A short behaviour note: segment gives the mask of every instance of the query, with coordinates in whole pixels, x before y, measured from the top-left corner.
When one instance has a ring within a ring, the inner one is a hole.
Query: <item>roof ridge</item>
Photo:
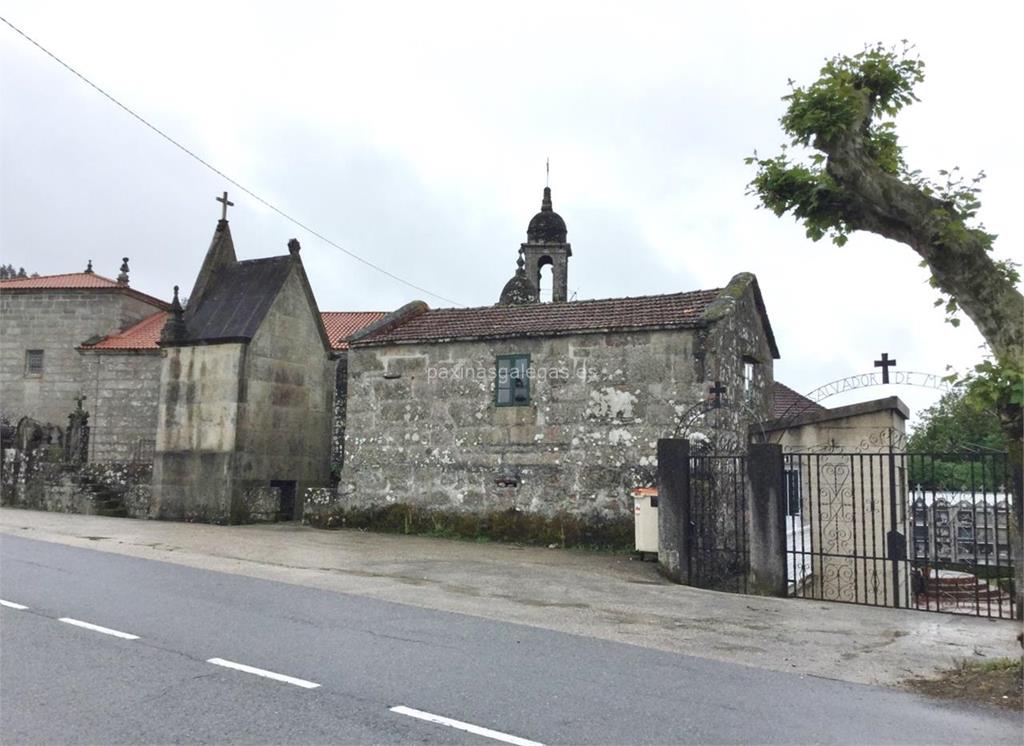
[[[278,260],[291,260],[291,255],[273,255],[275,256],[264,257],[260,257],[236,261],[234,266],[262,262]]]
[[[320,313],[323,314],[330,313],[359,314],[383,314],[390,313],[387,311],[376,310],[366,311],[341,311],[321,310]]]
[[[116,280],[107,277],[94,272],[69,272],[47,275],[37,275],[22,277],[16,277],[1,279],[0,283],[30,280],[37,281],[58,278],[77,276],[86,276],[92,278],[101,279],[116,285]]]
[[[507,338],[526,335],[555,336],[571,333],[593,333],[688,328],[695,328],[706,324],[702,314],[724,291],[716,289],[699,290],[644,296],[511,306],[498,304],[472,308],[428,309],[421,301],[411,304],[364,328],[359,334],[349,338],[350,343],[357,345],[424,342],[460,339]],[[419,312],[402,316],[402,312],[414,306]]]
[[[587,304],[612,302],[617,301],[633,301],[649,299],[659,299],[706,293],[721,293],[725,288],[708,288],[686,291],[681,291],[670,293],[651,294],[635,296],[620,296],[605,298],[594,298],[560,301],[551,301],[517,305],[516,310],[523,310],[532,308],[569,306],[574,307]],[[494,304],[478,306],[460,307],[429,308],[427,312],[452,311],[470,311],[494,308]]]

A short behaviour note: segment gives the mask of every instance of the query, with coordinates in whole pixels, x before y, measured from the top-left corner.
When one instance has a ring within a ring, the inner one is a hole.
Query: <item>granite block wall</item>
[[[160,309],[126,293],[73,290],[60,291],[48,290],[36,292],[0,292],[0,380],[3,390],[2,412],[12,423],[24,416],[65,427],[69,413],[75,408],[74,397],[81,392],[88,394],[95,384],[94,371],[77,347],[86,340],[118,331],[145,318]],[[43,372],[37,376],[26,372],[26,350],[43,350]]]
[[[510,508],[547,515],[565,512],[612,518],[631,513],[630,488],[653,480],[657,439],[672,431],[678,416],[701,394],[703,385],[694,375],[692,332],[647,331],[530,339],[358,348],[349,351],[349,386],[346,458],[340,487],[342,504],[366,505],[399,502],[482,513]],[[529,406],[496,407],[494,365],[498,355],[529,354],[532,370]]]

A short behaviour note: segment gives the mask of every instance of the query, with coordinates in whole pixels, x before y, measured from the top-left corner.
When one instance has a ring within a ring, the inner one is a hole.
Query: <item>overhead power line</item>
[[[0,20],[23,38],[93,89],[146,127],[202,165],[274,212],[300,228],[366,266],[400,283],[445,302],[457,306],[465,305],[429,290],[405,279],[343,247],[326,236],[285,212],[222,171],[150,122],[71,66],[1,15]]]

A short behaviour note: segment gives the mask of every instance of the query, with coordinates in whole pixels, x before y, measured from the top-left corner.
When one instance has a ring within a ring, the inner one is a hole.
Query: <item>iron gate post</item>
[[[678,583],[691,583],[691,571],[689,533],[690,517],[689,478],[690,461],[688,440],[666,438],[659,439],[657,445],[658,517],[659,549],[658,554],[659,568],[664,575]]]
[[[894,608],[900,608],[900,575],[899,564],[901,557],[905,557],[905,538],[899,530],[897,519],[898,500],[905,500],[905,496],[897,495],[896,460],[890,437],[888,448],[888,476],[890,499],[890,528],[887,535],[886,550],[892,565],[892,604]]]

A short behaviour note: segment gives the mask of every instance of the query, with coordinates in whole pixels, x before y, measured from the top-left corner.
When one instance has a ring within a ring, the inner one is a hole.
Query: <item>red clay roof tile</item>
[[[348,350],[347,338],[361,329],[385,316],[385,312],[372,311],[374,312],[321,312],[321,317],[329,340],[333,350]]]
[[[497,338],[531,335],[549,336],[562,334],[659,328],[684,328],[697,326],[702,313],[720,293],[721,288],[665,295],[521,305],[501,305],[484,307],[428,310],[394,327],[387,328],[354,342],[356,346],[394,343],[437,342],[454,339]]]
[[[120,285],[114,280],[92,273],[81,272],[37,277],[15,278],[0,281],[0,292],[21,292],[55,290],[95,290],[107,292],[119,292],[126,293],[160,308],[169,308],[169,304],[160,299],[141,292],[125,285]]]
[[[83,272],[24,278],[14,278],[0,281],[0,288],[5,290],[10,289],[78,289],[119,287],[116,281],[96,274]]]
[[[111,335],[92,345],[81,344],[81,350],[112,351],[157,351],[161,332],[169,314],[161,311],[116,334]],[[321,317],[332,347],[336,351],[346,350],[348,346],[346,338],[353,333],[384,316],[385,312],[322,312]]]
[[[155,351],[159,349],[157,343],[169,313],[162,310],[146,318],[121,332],[111,335],[92,345],[83,344],[80,349],[87,350],[149,351]]]
[[[772,419],[790,418],[809,413],[826,411],[825,407],[816,403],[776,380],[773,384],[773,398]]]

